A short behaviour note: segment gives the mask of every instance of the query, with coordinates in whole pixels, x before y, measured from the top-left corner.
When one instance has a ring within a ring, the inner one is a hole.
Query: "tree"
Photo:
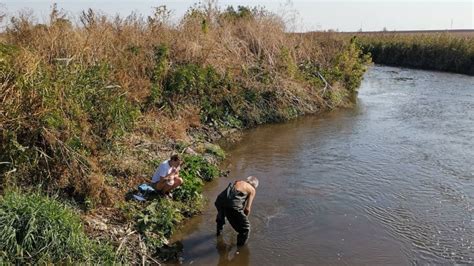
[[[0,22],[1,24],[3,20],[6,16],[6,10],[5,5],[0,3]]]

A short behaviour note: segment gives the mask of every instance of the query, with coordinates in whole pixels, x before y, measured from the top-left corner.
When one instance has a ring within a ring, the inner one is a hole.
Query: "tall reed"
[[[449,33],[439,33],[398,34],[383,33],[376,35],[359,36],[359,41],[363,50],[371,55],[374,62],[388,65],[401,66],[432,70],[446,71],[470,75],[474,75],[474,35],[457,35]]]

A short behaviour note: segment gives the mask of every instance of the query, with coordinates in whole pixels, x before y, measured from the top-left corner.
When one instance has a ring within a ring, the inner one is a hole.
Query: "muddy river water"
[[[301,118],[284,124],[261,126],[245,133],[242,140],[227,148],[228,156],[223,165],[231,171],[229,177],[221,178],[206,186],[205,195],[210,200],[202,214],[192,219],[173,238],[183,244],[182,264],[203,265],[372,265],[403,264],[474,264],[474,77],[453,74],[375,66],[366,73],[354,108],[340,110],[320,115]],[[261,179],[250,220],[252,229],[248,245],[242,248],[235,247],[236,235],[227,223],[223,238],[215,238],[215,210],[213,203],[216,196],[231,181],[254,174]]]

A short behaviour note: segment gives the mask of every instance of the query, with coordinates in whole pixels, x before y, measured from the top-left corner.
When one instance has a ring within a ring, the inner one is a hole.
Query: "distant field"
[[[427,35],[444,33],[448,33],[451,35],[466,37],[474,37],[474,29],[470,30],[434,30],[412,31],[379,31],[357,32],[341,32],[342,34],[359,35],[371,36],[376,35],[416,35],[418,34]]]
[[[338,35],[344,38],[349,38],[356,41],[363,51],[371,55],[373,62],[383,64],[390,65],[452,72],[470,75],[474,75],[474,30],[457,30],[443,31],[400,31],[390,32],[386,31],[380,32],[362,32],[342,33]],[[358,38],[352,39],[353,36]]]

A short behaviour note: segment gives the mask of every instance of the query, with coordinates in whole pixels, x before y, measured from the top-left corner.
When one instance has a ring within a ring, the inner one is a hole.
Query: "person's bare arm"
[[[171,169],[170,173],[163,177],[164,180],[169,180],[179,176],[179,167],[177,168],[172,168],[172,171]]]
[[[179,169],[177,169],[173,168],[170,172],[170,173],[164,176],[160,176],[160,180],[156,183],[155,188],[158,190],[162,190],[168,186],[169,186],[169,182],[172,182],[175,178],[179,177]]]
[[[255,187],[254,189],[251,185],[247,185],[249,186],[248,191],[248,198],[246,202],[246,205],[244,209],[244,213],[248,216],[249,216],[251,209],[254,197],[255,197],[256,192]]]

